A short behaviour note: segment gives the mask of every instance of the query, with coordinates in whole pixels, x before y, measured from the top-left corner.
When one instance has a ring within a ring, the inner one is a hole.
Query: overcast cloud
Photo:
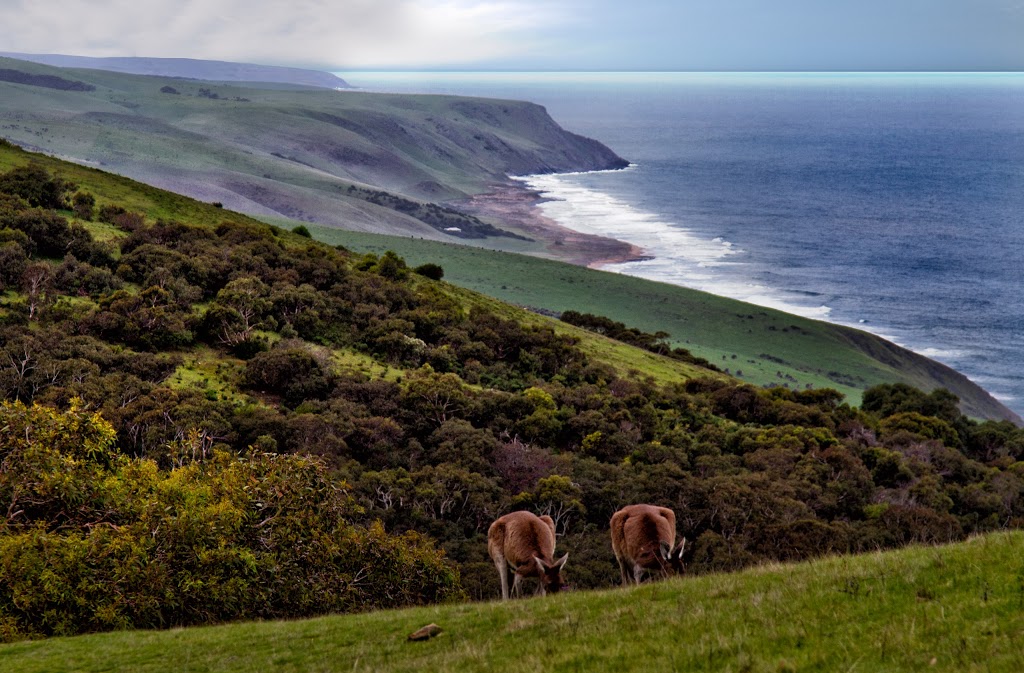
[[[281,2],[256,2],[252,0],[1,0],[0,51],[68,54],[99,57],[118,56],[184,57],[337,68],[352,68],[410,66],[427,67],[495,60],[544,48],[535,27],[557,25],[565,18],[554,3],[507,0],[487,2],[468,0],[296,0]]]
[[[188,57],[316,67],[329,70],[462,68],[477,69],[579,70],[1024,70],[1024,0],[273,0],[0,0],[0,50],[97,56],[143,56]]]

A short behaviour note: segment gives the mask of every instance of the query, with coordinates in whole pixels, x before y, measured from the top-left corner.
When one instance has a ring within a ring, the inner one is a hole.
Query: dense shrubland
[[[472,598],[496,596],[496,574],[486,554],[485,529],[497,515],[521,507],[554,517],[571,582],[581,588],[612,584],[618,576],[607,537],[607,521],[622,504],[650,501],[676,510],[691,572],[735,569],[758,562],[942,541],[1024,523],[1024,432],[1008,423],[978,423],[960,414],[950,393],[884,385],[866,392],[862,409],[850,408],[831,390],[760,389],[711,377],[664,386],[586,357],[574,338],[554,330],[549,321],[499,308],[413,271],[395,254],[357,256],[268,226],[226,222],[213,229],[175,222],[151,222],[112,203],[97,203],[96,217],[123,233],[116,243],[98,243],[81,223],[68,223],[73,187],[30,166],[0,180],[0,348],[0,392],[15,423],[4,424],[2,502],[9,505],[0,537],[0,573],[24,583],[0,592],[0,624],[6,637],[134,626],[155,626],[284,614],[282,599],[294,615],[432,600],[458,595],[458,579],[420,537],[394,538],[407,533],[434,539],[461,572],[461,585]],[[280,480],[282,497],[314,489],[272,547],[285,562],[256,554],[267,502],[236,482],[240,479],[258,490]],[[109,441],[71,444],[57,435],[43,443],[44,455],[19,449],[22,429],[64,423],[109,433]],[[16,505],[21,489],[77,483],[75,499],[36,509]],[[393,576],[344,576],[380,563],[417,565],[408,582],[392,586]],[[45,591],[40,554],[51,549],[69,575]],[[611,326],[646,347],[663,348],[663,337]],[[125,605],[95,587],[125,581]],[[149,531],[188,528],[166,548]],[[290,542],[305,535],[324,542],[314,553]],[[160,524],[173,496],[183,516]],[[232,582],[245,583],[270,602],[258,604]],[[61,198],[32,203],[54,181]],[[289,578],[272,578],[274,563],[290,563]],[[207,572],[217,582],[189,583]],[[367,374],[353,363],[374,362]]]
[[[8,510],[0,528],[0,640],[123,628],[153,628],[212,623],[233,619],[277,618],[433,602],[459,597],[458,575],[428,541],[412,532],[402,536],[387,535],[378,524],[367,527],[350,524],[360,511],[344,483],[330,478],[321,462],[308,457],[249,451],[239,455],[207,448],[197,432],[167,446],[162,468],[152,459],[130,457],[116,450],[116,432],[100,415],[85,411],[75,403],[64,413],[45,406],[0,402],[0,497]]]

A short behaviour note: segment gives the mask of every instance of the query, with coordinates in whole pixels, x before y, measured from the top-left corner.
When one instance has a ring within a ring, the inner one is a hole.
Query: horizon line
[[[352,68],[326,71],[333,73],[382,73],[395,72],[433,74],[452,73],[471,73],[506,74],[527,73],[569,74],[866,74],[875,75],[896,74],[930,75],[951,74],[978,74],[1017,75],[1024,74],[1024,70],[686,70],[658,69],[654,70],[636,69],[612,70],[508,69],[427,69],[405,68]]]

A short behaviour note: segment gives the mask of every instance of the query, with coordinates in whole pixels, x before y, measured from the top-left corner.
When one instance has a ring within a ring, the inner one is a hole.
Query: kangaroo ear
[[[546,563],[540,558],[535,555],[533,558],[540,573],[543,574],[547,571],[548,567]]]
[[[565,555],[553,563],[552,567],[554,568],[561,569],[566,563],[568,559],[569,554],[567,552]]]
[[[682,560],[687,540],[684,536],[677,548],[678,552],[675,556],[679,559]]]
[[[659,545],[661,558],[665,560],[669,560],[671,553],[671,547],[669,543],[663,540],[661,540]]]

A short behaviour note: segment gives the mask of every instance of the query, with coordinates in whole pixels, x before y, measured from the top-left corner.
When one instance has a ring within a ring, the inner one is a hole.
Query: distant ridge
[[[1,56],[59,67],[96,69],[131,74],[173,77],[215,81],[282,83],[332,89],[352,88],[346,81],[328,72],[298,68],[219,61],[179,58],[118,57],[101,58],[54,54],[31,54],[8,52],[0,52]]]

